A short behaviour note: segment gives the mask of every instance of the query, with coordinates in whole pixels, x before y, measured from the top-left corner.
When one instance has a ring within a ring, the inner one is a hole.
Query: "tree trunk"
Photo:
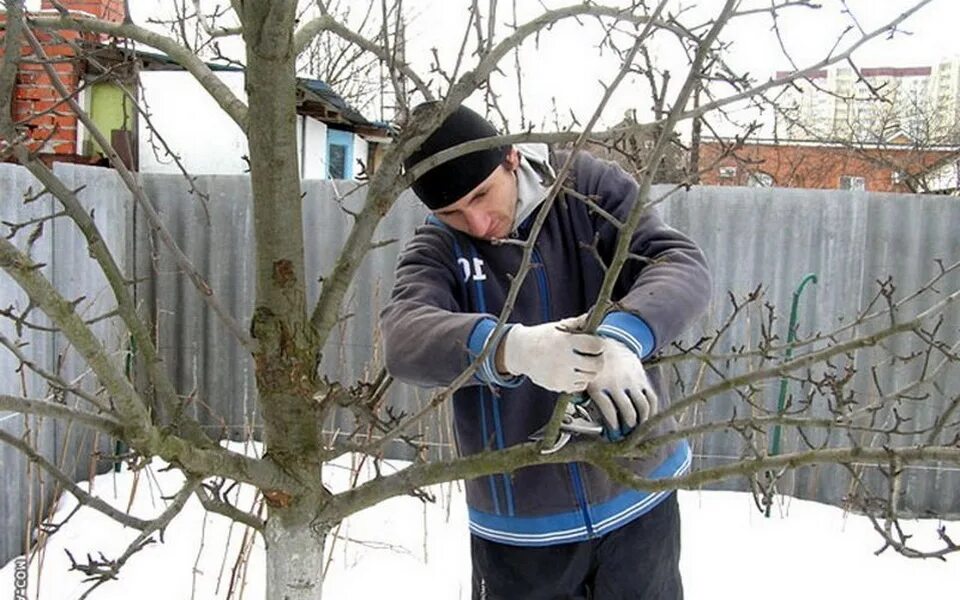
[[[266,598],[273,600],[320,600],[322,593],[322,579],[324,542],[328,530],[322,527],[312,525],[308,516],[279,514],[286,511],[272,509],[263,533],[266,545]]]
[[[295,489],[262,490],[270,508],[265,530],[267,573],[266,597],[272,600],[315,600],[321,597],[324,537],[329,529],[315,519],[324,494],[321,482],[319,404],[312,398],[317,388],[317,351],[306,308],[301,194],[296,133],[296,89],[294,32],[296,0],[247,0],[240,5],[247,59],[245,87],[248,99],[248,138],[253,202],[257,280],[255,308],[250,330],[258,345],[254,354],[258,399],[264,422],[265,456],[302,484]]]

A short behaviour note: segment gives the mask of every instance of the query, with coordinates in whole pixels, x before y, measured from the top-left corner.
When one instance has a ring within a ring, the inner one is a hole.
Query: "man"
[[[600,290],[605,269],[615,250],[618,228],[609,217],[623,221],[637,200],[638,183],[617,166],[582,153],[576,157],[567,185],[575,191],[555,200],[534,246],[533,267],[521,286],[507,327],[493,340],[496,321],[521,262],[522,246],[496,240],[525,240],[564,156],[551,157],[545,145],[521,145],[473,152],[431,169],[413,184],[414,192],[433,213],[400,255],[392,297],[381,316],[388,370],[400,380],[427,387],[448,386],[489,344],[492,349],[470,382],[453,395],[456,440],[463,456],[526,442],[552,415],[558,392],[586,392],[602,413],[606,429],[614,436],[627,433],[663,405],[667,394],[655,369],[645,372],[642,362],[667,346],[704,311],[711,287],[705,260],[695,244],[648,211],[631,239],[631,254],[614,290],[615,309],[605,316],[595,336],[578,331]],[[679,571],[679,515],[675,493],[650,493],[622,487],[593,465],[574,463],[528,467],[467,481],[474,599],[619,598],[671,599],[683,597]],[[458,107],[407,161],[407,168],[449,147],[498,134],[493,126],[467,107]],[[660,448],[653,456],[622,463],[643,477],[671,477],[689,470],[690,446],[681,441]],[[677,427],[672,421],[655,428],[654,435]],[[582,198],[589,197],[601,211],[592,208]]]

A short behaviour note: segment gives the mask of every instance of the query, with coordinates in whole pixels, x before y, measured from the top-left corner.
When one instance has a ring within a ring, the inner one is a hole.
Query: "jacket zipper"
[[[486,421],[486,405],[485,398],[490,397],[490,411],[493,421],[496,444],[498,449],[504,449],[503,431],[501,422],[501,409],[496,395],[489,394],[486,389],[481,389],[480,394],[484,445],[486,445],[488,433]],[[508,474],[504,473],[500,475],[503,481],[504,495],[506,506],[506,513],[510,516],[515,516],[515,508],[512,489],[512,483]],[[479,313],[487,312],[484,292],[481,280],[475,280],[474,283]],[[492,474],[489,478],[490,488],[496,514],[502,514],[495,478]],[[472,261],[477,261],[477,252],[475,247],[470,243],[470,257]]]
[[[586,497],[585,487],[583,483],[580,465],[576,463],[569,463],[569,468],[575,493],[577,498],[587,531],[589,537],[594,537],[594,531],[591,516],[590,518],[589,507]]]
[[[589,537],[594,537],[594,531],[588,503],[580,465],[575,462],[568,465],[577,502]],[[540,266],[535,269],[540,292],[542,311],[542,320],[548,323],[551,319],[550,308],[550,296],[544,262],[538,249],[534,245],[533,252],[533,258]]]

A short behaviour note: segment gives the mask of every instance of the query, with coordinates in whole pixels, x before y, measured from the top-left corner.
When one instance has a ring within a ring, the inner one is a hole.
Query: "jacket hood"
[[[519,166],[517,170],[518,196],[518,204],[512,230],[516,232],[520,226],[544,201],[556,176],[555,172],[549,161],[549,150],[546,144],[532,144],[518,144],[514,146],[518,151],[520,158]]]

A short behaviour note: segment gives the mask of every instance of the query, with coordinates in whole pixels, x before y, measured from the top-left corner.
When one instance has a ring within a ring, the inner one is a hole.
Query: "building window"
[[[865,189],[865,180],[863,177],[843,175],[840,179],[839,189],[843,190],[864,191]]]
[[[346,131],[329,129],[327,133],[327,177],[331,179],[353,179],[353,134]]]
[[[328,178],[333,179],[346,179],[346,146],[339,144],[330,144],[328,147]]]
[[[724,167],[719,167],[719,177],[722,179],[732,179],[736,177],[737,173],[737,168],[733,166],[726,166]]]
[[[749,175],[747,181],[747,186],[752,187],[773,187],[774,183],[774,179],[770,174],[762,172],[756,172]]]

